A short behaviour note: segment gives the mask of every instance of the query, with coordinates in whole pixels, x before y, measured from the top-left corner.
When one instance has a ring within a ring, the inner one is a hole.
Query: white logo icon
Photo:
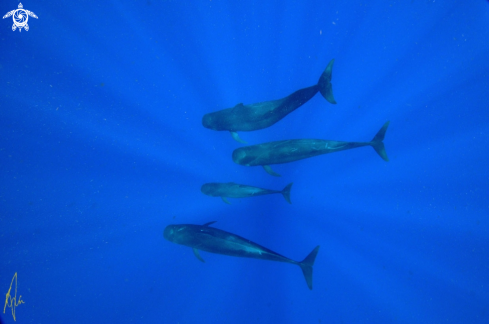
[[[13,16],[13,20],[14,24],[12,26],[12,30],[15,31],[18,27],[19,29],[19,33],[24,27],[27,32],[29,29],[29,27],[27,23],[28,19],[28,16],[30,16],[37,19],[38,18],[33,12],[26,10],[23,9],[23,6],[20,2],[17,10],[13,10],[9,12],[5,15],[4,14],[3,19]]]

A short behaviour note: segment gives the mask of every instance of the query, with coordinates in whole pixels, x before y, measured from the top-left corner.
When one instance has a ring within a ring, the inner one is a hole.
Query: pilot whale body
[[[266,143],[250,146],[241,147],[233,151],[232,158],[235,163],[246,166],[256,166],[260,165],[264,167],[265,171],[274,176],[280,176],[271,169],[269,165],[276,164],[286,163],[312,157],[319,155],[346,150],[364,146],[372,146],[384,161],[388,161],[388,159],[383,142],[386,131],[389,125],[389,120],[382,127],[370,142],[348,142],[313,139],[307,139],[285,140]]]
[[[199,254],[199,250],[236,257],[244,257],[289,263],[297,265],[301,268],[309,289],[312,289],[312,283],[313,265],[319,249],[319,245],[301,262],[295,261],[270,250],[251,241],[234,234],[224,231],[209,226],[216,222],[210,222],[203,225],[193,225],[189,224],[169,225],[164,229],[164,237],[171,242],[191,247],[195,255],[200,261],[205,262]]]
[[[225,197],[237,198],[241,198],[257,196],[270,194],[274,194],[278,193],[282,194],[286,201],[291,205],[290,194],[290,190],[292,186],[292,182],[281,191],[277,190],[271,190],[250,186],[229,182],[231,183],[207,183],[201,186],[201,192],[209,196],[220,197],[225,203],[230,204]]]
[[[301,106],[309,100],[319,91],[326,100],[333,104],[337,104],[333,95],[331,81],[334,59],[332,59],[322,74],[317,84],[313,86],[301,89],[284,98],[276,100],[247,105],[239,104],[234,107],[210,113],[204,115],[202,121],[203,126],[210,129],[220,131],[230,131],[233,138],[239,142],[246,143],[239,138],[237,131],[252,131],[266,128],[274,124],[296,109]]]

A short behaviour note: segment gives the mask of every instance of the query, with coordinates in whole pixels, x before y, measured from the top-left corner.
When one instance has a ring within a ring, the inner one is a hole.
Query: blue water
[[[12,31],[12,17],[0,20],[0,294],[5,297],[14,274],[18,273],[17,293],[25,303],[15,307],[17,323],[489,323],[489,150],[489,2],[481,0],[341,1],[26,1],[22,5],[39,16],[28,20],[30,30]],[[262,168],[236,165],[231,158],[232,151],[241,146],[226,132],[212,131],[201,126],[203,114],[235,106],[282,98],[299,89],[314,85],[329,61],[334,58],[333,91],[338,104],[332,106],[319,95],[267,130],[239,133],[250,144],[293,138],[315,138],[346,141],[369,141],[387,120],[391,122],[384,142],[390,161],[385,163],[369,146],[275,166],[281,178],[270,177]],[[205,264],[198,261],[190,248],[165,241],[162,230],[169,224],[202,224],[216,220],[215,227],[244,237],[295,260],[301,260],[317,245],[321,246],[314,267],[313,290],[309,290],[298,266],[201,252]],[[199,192],[203,182],[233,182],[279,190],[292,181],[291,206],[279,194],[231,200],[231,206]],[[17,8],[17,1],[1,1],[1,15]],[[0,314],[4,323],[14,323],[10,307]]]

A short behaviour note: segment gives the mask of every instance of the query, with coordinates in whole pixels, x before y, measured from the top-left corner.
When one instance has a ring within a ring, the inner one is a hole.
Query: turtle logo
[[[9,12],[3,16],[3,19],[13,16],[13,20],[14,24],[12,26],[12,30],[14,31],[18,28],[20,33],[23,27],[27,32],[29,29],[29,27],[27,23],[28,19],[28,16],[30,16],[37,19],[38,18],[33,12],[26,10],[23,9],[23,6],[20,2],[17,10],[13,10]]]

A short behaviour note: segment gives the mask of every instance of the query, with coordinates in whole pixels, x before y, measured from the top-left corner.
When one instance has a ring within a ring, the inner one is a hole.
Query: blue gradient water
[[[40,17],[28,19],[29,31],[11,31],[12,18],[0,20],[0,293],[5,297],[14,273],[18,272],[18,292],[25,303],[16,308],[16,323],[485,323],[489,322],[489,222],[488,218],[489,106],[489,3],[485,1],[218,1],[23,1],[24,7]],[[282,177],[271,177],[262,168],[234,165],[230,153],[240,145],[226,132],[209,131],[200,125],[203,114],[232,106],[282,98],[301,88],[314,85],[331,58],[335,60],[332,83],[337,105],[329,104],[319,95],[269,129],[239,134],[251,144],[294,138],[315,138],[350,141],[369,141],[387,119],[391,122],[384,141],[390,162],[383,161],[369,146],[273,167]],[[240,235],[295,260],[301,260],[317,245],[321,246],[314,268],[314,289],[309,291],[298,266],[201,252],[206,263],[199,262],[189,248],[168,242],[162,236],[165,225],[182,223],[203,224],[213,220],[216,227]],[[279,195],[231,200],[231,206],[200,193],[202,183],[231,181],[277,190],[294,181],[290,205]],[[18,1],[2,1],[1,15],[17,8]],[[14,323],[9,307],[0,315],[5,323]]]

